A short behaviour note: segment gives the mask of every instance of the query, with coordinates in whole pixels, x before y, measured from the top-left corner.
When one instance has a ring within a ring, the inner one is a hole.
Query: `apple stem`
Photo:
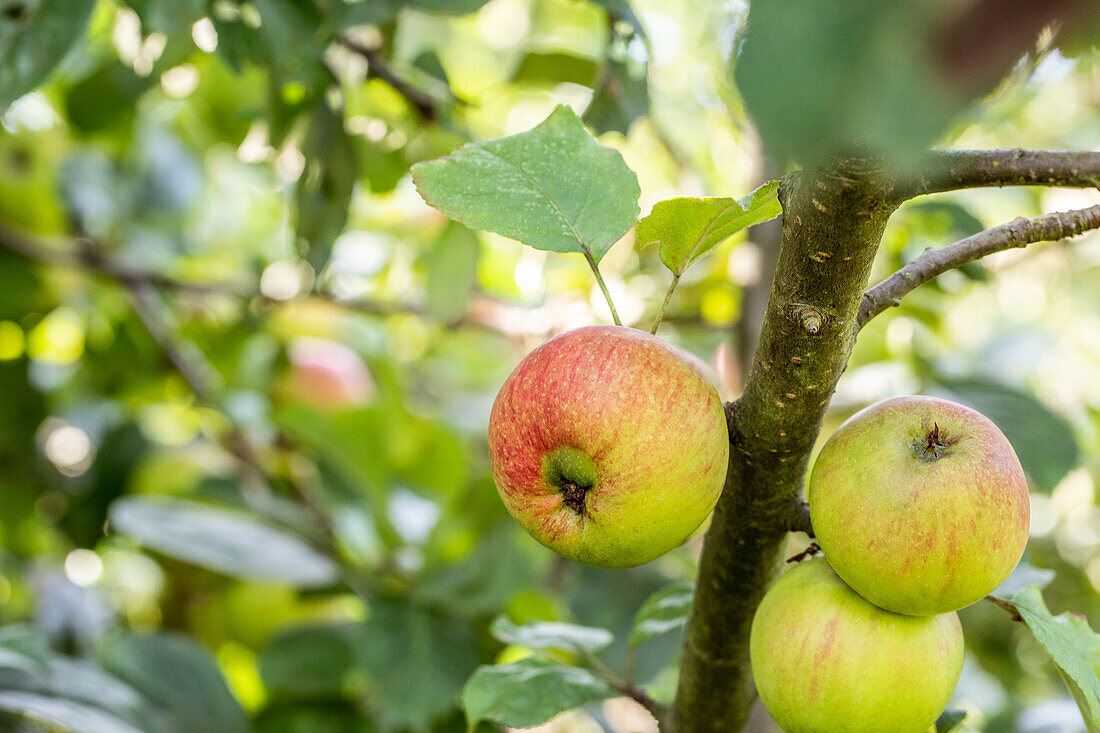
[[[656,333],[665,313],[666,309],[677,286],[680,278],[680,274],[674,272],[672,280],[663,302],[656,316],[650,332],[652,334]]]
[[[615,325],[621,326],[622,323],[618,314],[607,286],[598,268],[598,266],[590,251],[586,247],[584,254],[599,286],[603,294],[611,312]]]

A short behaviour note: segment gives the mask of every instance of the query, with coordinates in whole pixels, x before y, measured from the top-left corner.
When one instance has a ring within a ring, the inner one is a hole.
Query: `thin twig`
[[[1100,227],[1100,204],[1085,209],[1045,214],[1029,219],[1021,217],[1011,222],[976,234],[941,248],[928,250],[881,282],[865,292],[857,315],[856,332],[870,320],[890,307],[899,305],[903,297],[916,288],[943,273],[967,263],[997,252],[1038,242],[1052,241],[1075,236]]]
[[[813,539],[815,536],[811,521],[811,517],[808,503],[804,501],[797,501],[790,508],[790,510],[784,521],[784,530],[792,532],[803,532]]]
[[[934,151],[912,172],[900,176],[891,195],[896,203],[922,195],[977,187],[1026,185],[1086,188],[1100,186],[1100,152],[1090,152],[1009,149]]]
[[[611,295],[603,278],[598,268],[598,266],[592,254],[586,249],[584,254],[588,263],[603,294],[611,312],[615,325],[622,325],[621,321],[614,304]]]
[[[401,95],[417,112],[425,122],[432,122],[438,119],[439,111],[436,100],[428,94],[400,76],[392,69],[381,53],[381,49],[368,46],[347,36],[341,36],[336,39],[339,44],[364,58],[369,66],[369,72],[386,83]]]
[[[650,333],[655,335],[664,317],[665,312],[680,279],[680,274],[673,273],[673,277],[665,297],[655,318]]]

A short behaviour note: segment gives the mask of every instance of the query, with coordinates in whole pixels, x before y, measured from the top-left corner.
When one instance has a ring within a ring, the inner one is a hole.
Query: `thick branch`
[[[760,339],[742,397],[727,409],[732,451],[726,485],[705,538],[694,605],[686,633],[678,692],[672,715],[672,730],[682,733],[724,733],[740,730],[748,715],[754,694],[748,658],[749,632],[754,611],[782,561],[783,544],[804,479],[809,456],[830,397],[849,357],[856,313],[882,231],[893,208],[882,171],[860,161],[846,161],[826,171],[808,171],[786,177],[781,187],[783,240]]]
[[[369,72],[386,83],[401,95],[417,112],[424,122],[433,122],[438,118],[439,112],[435,99],[400,76],[391,68],[379,49],[370,47],[346,36],[341,36],[336,40],[340,45],[361,56],[368,62]]]
[[[979,233],[938,249],[929,249],[865,293],[857,317],[857,331],[873,318],[890,307],[899,305],[903,297],[921,285],[941,274],[964,264],[1003,250],[1022,247],[1032,243],[1057,240],[1078,235],[1086,231],[1100,228],[1100,204],[1085,209],[1045,214],[1029,219],[1021,217],[1011,222]]]
[[[1087,188],[1100,186],[1100,152],[1085,152],[1010,149],[935,151],[916,170],[898,177],[892,196],[898,202],[926,194],[979,187],[1026,186],[1045,186]]]

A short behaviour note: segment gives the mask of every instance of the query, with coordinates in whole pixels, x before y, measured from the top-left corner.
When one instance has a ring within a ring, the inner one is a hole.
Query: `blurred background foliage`
[[[448,221],[416,196],[407,168],[464,143],[528,130],[560,103],[572,106],[604,144],[617,148],[641,181],[643,213],[669,195],[741,196],[797,159],[834,145],[837,113],[851,115],[873,149],[907,153],[906,146],[1100,148],[1100,56],[1073,26],[1054,43],[1050,32],[994,86],[977,74],[969,94],[937,95],[934,74],[906,61],[928,51],[899,31],[910,19],[888,15],[856,40],[845,17],[821,25],[808,48],[776,5],[758,23],[787,44],[746,43],[737,92],[728,79],[749,9],[735,0],[489,0],[9,0],[0,7],[0,665],[0,719],[5,730],[158,731],[464,731],[457,693],[478,664],[519,659],[529,652],[490,633],[492,619],[566,621],[611,629],[617,640],[600,657],[666,702],[674,692],[677,628],[648,640],[626,658],[632,616],[652,592],[693,576],[698,539],[644,568],[601,572],[560,560],[528,538],[505,514],[488,471],[484,432],[495,391],[525,352],[553,333],[611,318],[582,257],[531,250]],[[863,330],[823,435],[860,406],[899,393],[946,395],[986,412],[1012,440],[1033,483],[1032,565],[1057,571],[1046,602],[1100,621],[1100,236],[1003,254],[943,275]],[[997,609],[985,603],[964,612],[968,661],[953,707],[968,710],[966,730],[1071,732],[1085,728],[1042,649]],[[761,226],[724,243],[682,279],[661,334],[709,362],[736,396],[774,253],[774,230]],[[1014,189],[943,195],[906,205],[891,221],[875,271],[877,280],[921,252],[1013,218],[1100,202],[1097,191]],[[668,284],[654,248],[639,250],[628,233],[601,264],[624,323],[648,326]],[[652,723],[635,703],[617,698],[559,718],[553,731],[650,731]],[[867,70],[864,86],[844,82],[853,65]]]

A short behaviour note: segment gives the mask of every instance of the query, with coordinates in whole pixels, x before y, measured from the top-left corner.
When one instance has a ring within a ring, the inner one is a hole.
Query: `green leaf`
[[[270,640],[259,655],[259,672],[266,688],[275,694],[300,698],[337,697],[342,692],[347,675],[355,666],[355,653],[356,627],[350,624],[336,625],[316,625],[291,628]]]
[[[0,17],[0,77],[0,112],[14,100],[42,84],[57,65],[65,56],[72,45],[81,39],[96,0],[25,0],[7,5]]]
[[[147,547],[174,558],[235,577],[281,583],[301,587],[323,586],[333,583],[338,577],[336,565],[300,540],[284,531],[262,523],[245,514],[182,500],[157,496],[133,496],[119,499],[112,505],[109,516],[114,530],[131,537]]]
[[[1076,467],[1079,461],[1079,449],[1073,429],[1066,420],[1031,395],[1000,383],[982,379],[951,379],[939,378],[937,382],[949,391],[948,397],[977,410],[994,422],[1010,441],[1024,469],[1037,488],[1049,493],[1064,476]]]
[[[1053,617],[1044,603],[1040,590],[1036,587],[1028,587],[1011,599],[1019,614],[1034,636],[1049,652],[1081,711],[1090,733],[1100,732],[1100,636],[1090,628],[1086,619],[1076,614],[1066,613]]]
[[[12,713],[59,728],[70,733],[150,733],[150,731],[137,728],[92,704],[25,691],[9,690],[0,690],[0,710]]]
[[[131,634],[120,637],[105,645],[101,652],[102,662],[107,669],[151,700],[167,715],[171,722],[168,728],[193,733],[245,733],[249,730],[247,717],[228,689],[215,661],[207,651],[191,640],[162,634],[152,635]]]
[[[22,625],[10,625],[0,629],[0,687],[6,688],[15,687],[15,680],[25,680],[48,676],[50,651],[48,641],[42,633],[33,627]]]
[[[373,695],[383,727],[403,729],[426,730],[435,722],[450,714],[463,684],[477,664],[477,648],[472,632],[465,624],[439,616],[407,603],[383,600],[371,605],[369,618],[363,627],[362,664],[371,679]]]
[[[450,223],[426,255],[426,296],[428,308],[432,313],[445,322],[453,322],[465,314],[469,298],[476,284],[480,245],[477,235],[460,224]]]
[[[306,160],[306,165],[296,189],[297,235],[308,244],[309,261],[318,273],[328,260],[334,242],[346,225],[348,210],[357,176],[356,149],[345,129],[342,114],[334,111],[323,101],[316,108],[302,146],[302,152]]]
[[[640,37],[623,38],[616,36],[612,43],[608,61],[600,76],[593,98],[584,112],[583,119],[598,135],[613,130],[626,136],[632,123],[637,119],[648,115],[650,107],[650,98],[648,86],[648,63],[644,43]],[[642,54],[631,53],[632,49],[642,49]]]
[[[617,693],[586,669],[558,665],[532,658],[527,658],[511,664],[479,667],[463,688],[462,697],[468,723],[472,725],[484,720],[515,727],[528,727],[544,723],[559,713],[610,697]]]
[[[511,78],[512,83],[527,84],[552,87],[565,81],[583,86],[593,86],[598,70],[597,64],[592,58],[564,51],[536,52],[526,54],[514,71]]]
[[[610,646],[613,641],[613,634],[608,629],[555,622],[536,622],[519,626],[510,621],[506,616],[500,616],[494,620],[491,629],[493,636],[504,643],[521,645],[533,649],[556,649],[579,654],[594,654]]]
[[[547,119],[528,132],[491,141],[465,145],[447,157],[414,165],[413,179],[424,200],[447,215],[471,227],[496,232],[540,250],[587,253],[597,263],[609,248],[633,225],[638,214],[639,184],[619,153],[596,142],[570,108],[559,105]]]
[[[662,261],[677,277],[710,250],[734,234],[748,227],[774,218],[782,212],[778,197],[778,181],[772,181],[761,186],[739,201],[729,198],[698,198],[682,197],[664,200],[654,205],[651,213],[639,222],[636,231],[636,241],[640,247],[657,242]]]
[[[935,725],[935,733],[952,733],[958,729],[966,718],[967,712],[958,710],[945,710],[937,719]]]
[[[685,625],[691,610],[694,597],[694,585],[688,581],[671,585],[650,596],[639,609],[635,617],[629,643],[635,646],[649,639],[672,631]]]

